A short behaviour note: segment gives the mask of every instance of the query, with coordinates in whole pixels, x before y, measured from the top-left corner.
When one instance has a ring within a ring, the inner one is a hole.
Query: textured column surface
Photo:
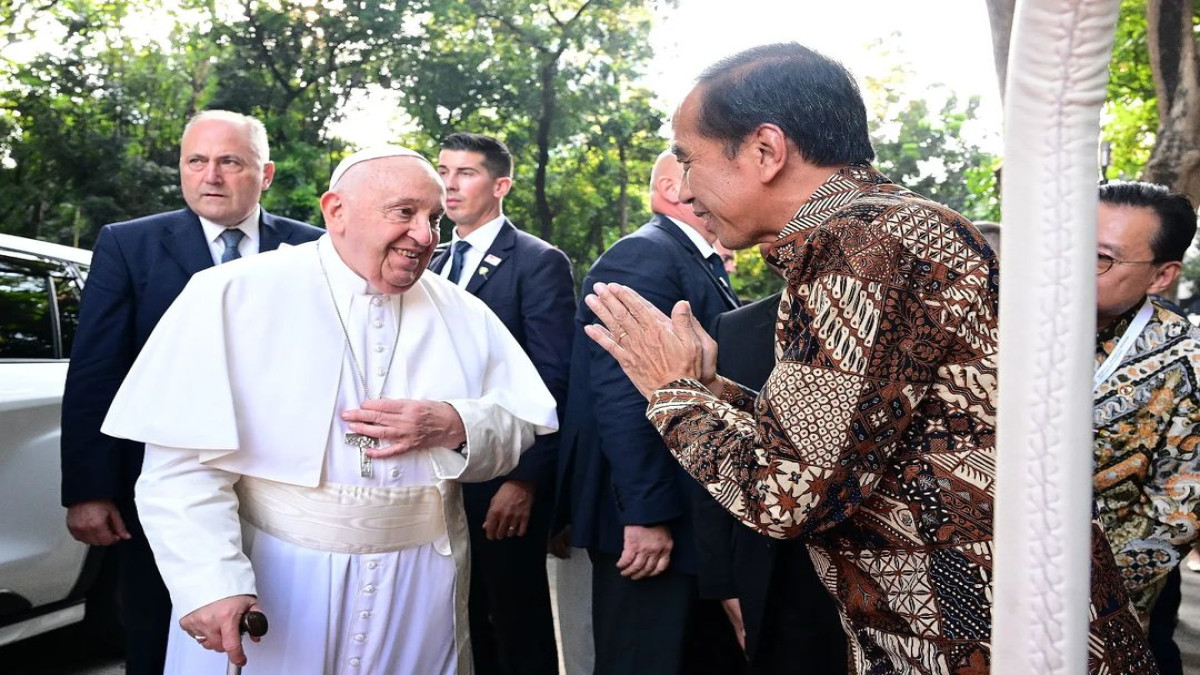
[[[1116,0],[1019,0],[1013,29],[1005,104],[1005,152],[1002,178],[1004,257],[1001,261],[998,470],[992,672],[998,675],[1086,674],[1091,494],[1091,380],[1095,325],[1095,235],[1099,121],[1119,4]]]

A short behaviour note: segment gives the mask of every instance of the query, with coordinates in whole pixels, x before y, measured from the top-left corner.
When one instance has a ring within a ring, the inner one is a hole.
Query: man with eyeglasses
[[[1196,213],[1188,198],[1158,185],[1138,182],[1115,182],[1100,186],[1098,215],[1097,316],[1096,370],[1094,380],[1094,491],[1099,514],[1127,590],[1146,629],[1151,610],[1168,577],[1196,542],[1200,530],[1200,355],[1200,330],[1155,296],[1174,285],[1197,228]],[[1179,665],[1168,669],[1155,648],[1163,673],[1179,672]]]

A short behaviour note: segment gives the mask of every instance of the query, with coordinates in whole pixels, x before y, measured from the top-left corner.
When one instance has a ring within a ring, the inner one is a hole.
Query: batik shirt
[[[1200,521],[1200,394],[1200,331],[1185,319],[1155,301],[1152,317],[1117,369],[1094,393],[1095,469],[1093,481],[1098,511],[1126,588],[1145,626],[1168,574],[1196,543]],[[1096,357],[1097,369],[1114,349],[1140,307],[1140,303],[1097,334]]]
[[[647,414],[682,465],[728,510],[750,527],[776,538],[803,537],[807,542],[817,571],[838,604],[850,644],[850,669],[860,673],[989,673],[990,655],[998,274],[995,256],[975,229],[958,214],[895,185],[869,166],[847,166],[829,178],[784,228],[766,256],[788,279],[776,326],[776,366],[759,395],[726,381],[722,400],[694,380],[676,380],[653,394]],[[1091,672],[1153,673],[1143,637],[1110,563],[1099,566],[1101,601],[1092,606]]]

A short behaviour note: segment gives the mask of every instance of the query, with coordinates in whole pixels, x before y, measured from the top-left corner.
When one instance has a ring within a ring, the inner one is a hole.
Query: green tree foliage
[[[413,0],[330,2],[311,0],[191,0],[180,6],[158,0],[47,2],[44,13],[0,13],[0,38],[16,43],[42,31],[60,32],[68,37],[32,60],[5,62],[0,84],[0,230],[88,246],[103,223],[178,207],[177,143],[185,119],[198,109],[223,108],[252,114],[266,123],[277,168],[275,183],[263,198],[271,211],[320,223],[317,199],[333,166],[349,149],[331,133],[352,92],[395,92],[414,126],[406,138],[378,138],[369,142],[406,141],[434,155],[440,138],[457,129],[494,134],[509,143],[518,159],[518,186],[506,206],[518,223],[560,244],[578,264],[585,267],[613,240],[647,217],[643,185],[654,157],[667,143],[657,135],[663,121],[648,92],[635,84],[648,60],[649,12],[645,0],[571,0],[531,4],[514,0]],[[140,40],[123,20],[136,11],[176,27],[164,44]]]
[[[411,19],[426,6],[404,0],[339,3],[280,0],[269,2],[240,0],[232,5],[208,0],[195,5],[207,14],[207,24],[193,33],[194,42],[211,45],[218,52],[210,72],[211,92],[204,107],[232,110],[255,116],[266,124],[277,169],[275,185],[264,195],[263,204],[268,210],[315,223],[322,222],[317,200],[324,189],[324,180],[345,150],[345,142],[328,134],[332,124],[340,120],[347,100],[354,91],[368,85],[391,86],[393,67],[403,71],[413,48],[423,37]],[[237,11],[225,17],[229,8]]]
[[[1103,117],[1102,140],[1111,144],[1111,163],[1107,178],[1134,180],[1140,177],[1153,149],[1158,119],[1157,103],[1147,40],[1146,4],[1144,0],[1122,0],[1115,38]]]
[[[977,140],[969,137],[970,125],[975,120],[979,102],[976,96],[963,103],[945,86],[936,84],[926,88],[919,99],[909,92],[914,88],[907,86],[913,76],[907,59],[898,47],[899,35],[893,34],[889,42],[876,41],[870,48],[880,56],[880,61],[893,64],[884,75],[864,78],[864,94],[872,105],[868,112],[877,168],[894,181],[935,201],[946,205],[973,220],[999,220],[999,206],[996,173],[1001,159],[984,151]]]
[[[0,231],[68,243],[90,245],[98,224],[174,207],[179,201],[174,147],[194,93],[186,64],[187,54],[164,53],[153,45],[136,43],[123,36],[112,19],[119,18],[131,3],[73,3],[54,5],[52,19],[28,31],[57,29],[64,36],[58,52],[44,54],[23,65],[4,61],[0,100]]]
[[[47,0],[37,11],[0,12],[0,39],[11,45],[46,34],[57,36],[37,57],[0,63],[0,230],[88,247],[102,224],[179,207],[177,144],[185,120],[198,109],[225,108],[254,115],[266,123],[278,172],[263,202],[271,211],[320,223],[317,200],[335,163],[350,149],[332,133],[352,95],[393,99],[412,126],[398,138],[382,137],[367,142],[404,142],[435,157],[440,139],[456,130],[488,133],[507,141],[517,160],[516,184],[505,209],[520,225],[559,245],[575,261],[578,277],[607,246],[648,219],[647,181],[654,158],[668,145],[661,132],[665,117],[640,79],[650,56],[651,3],[647,0],[186,0],[182,4],[151,0]],[[962,137],[977,105],[947,96],[927,101],[898,96],[908,74],[900,67],[887,78],[867,85],[877,90],[874,126],[880,166],[897,180],[976,218],[993,215],[993,160]],[[779,285],[753,251],[740,253],[734,284],[745,298],[772,293]],[[126,19],[138,12],[174,29],[164,41],[139,34]]]
[[[404,86],[405,107],[419,128],[415,141],[435,153],[438,140],[453,131],[488,133],[505,140],[516,157],[516,182],[505,208],[521,225],[564,249],[581,272],[615,239],[648,217],[644,194],[651,164],[667,142],[657,134],[664,120],[651,101],[651,93],[635,83],[650,55],[648,44],[651,16],[644,2],[625,0],[574,0],[530,3],[523,0],[466,0],[438,5],[430,25],[430,46],[415,61]]]

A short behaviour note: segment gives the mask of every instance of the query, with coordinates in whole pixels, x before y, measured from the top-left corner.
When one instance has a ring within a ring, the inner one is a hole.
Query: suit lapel
[[[275,217],[260,208],[260,253],[277,249],[279,245],[285,241],[275,220]]]
[[[479,288],[490,278],[494,275],[494,270],[508,259],[516,242],[516,228],[506,219],[492,244],[485,254],[465,288],[469,292],[477,296]]]
[[[278,218],[260,208],[260,252],[276,250],[281,244],[298,245],[307,241],[299,237],[299,231],[295,228],[282,228]]]
[[[734,309],[741,306],[731,289],[725,287],[713,272],[708,261],[703,258],[696,246],[679,227],[664,216],[657,215],[656,225],[674,239],[686,252],[690,260],[700,267],[704,275],[714,286],[729,309]]]
[[[725,285],[722,279],[718,278],[707,261],[702,261],[707,275],[717,287],[721,293],[723,298],[729,306],[730,309],[734,309],[740,306],[740,302],[734,293],[731,287]]]
[[[439,275],[449,257],[450,246],[450,242],[443,242],[437,245],[434,255],[428,267],[429,271]]]
[[[180,211],[180,217],[167,228],[162,239],[163,246],[170,256],[176,261],[189,277],[195,273],[214,265],[211,251],[204,236],[203,229],[197,216],[189,210]]]

